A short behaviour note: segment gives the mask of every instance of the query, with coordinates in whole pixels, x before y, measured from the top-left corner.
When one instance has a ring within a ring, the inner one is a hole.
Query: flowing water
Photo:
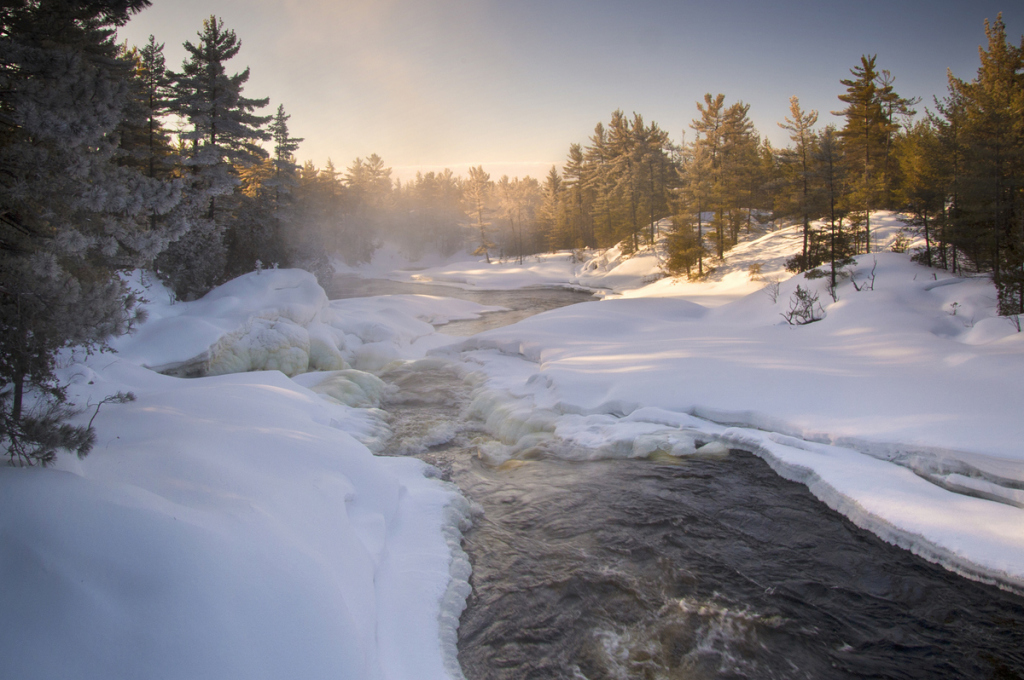
[[[452,368],[439,361],[426,361],[391,369],[381,377],[398,387],[386,407],[392,417],[390,455],[415,455],[434,465],[484,511],[463,541],[473,565],[472,592],[458,629],[460,661],[468,679],[517,678],[1024,678],[1024,598],[964,579],[877,539],[818,502],[804,486],[781,479],[760,459],[743,452],[673,461],[617,460],[577,463],[542,458],[490,467],[476,453],[494,442],[463,414],[470,391]]]

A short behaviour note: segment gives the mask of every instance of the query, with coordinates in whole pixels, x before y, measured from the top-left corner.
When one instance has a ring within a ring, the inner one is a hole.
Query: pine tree
[[[812,205],[810,192],[811,174],[811,157],[814,152],[813,143],[815,136],[813,128],[818,118],[818,111],[802,112],[797,96],[792,96],[790,100],[790,117],[785,118],[785,123],[779,123],[780,127],[788,131],[795,146],[792,151],[783,155],[786,165],[797,169],[795,176],[795,184],[798,189],[797,211],[802,219],[803,227],[803,235],[802,256],[805,263],[808,258],[808,248]]]
[[[669,272],[674,275],[686,274],[689,279],[692,275],[692,267],[697,266],[697,278],[702,278],[705,272],[703,261],[706,254],[703,239],[703,211],[706,206],[705,202],[709,193],[707,148],[699,145],[684,146],[677,169],[679,180],[676,192],[676,208],[673,217],[673,226],[667,242],[667,267]]]
[[[546,249],[554,252],[562,249],[571,248],[573,242],[564,202],[565,188],[564,182],[556,167],[552,166],[547,175],[541,189],[541,197],[536,220],[538,234],[534,248],[537,250]]]
[[[895,155],[900,165],[901,183],[899,193],[902,205],[914,215],[914,222],[923,229],[925,240],[923,263],[929,267],[933,265],[932,250],[936,238],[935,225],[944,208],[947,182],[939,136],[931,120],[924,120],[917,123],[896,141]]]
[[[504,252],[513,254],[517,259],[519,264],[523,264],[528,248],[525,235],[531,232],[541,196],[540,184],[534,179],[529,177],[510,179],[506,174],[495,184],[499,207],[499,213],[509,224],[509,237]]]
[[[961,259],[958,255],[959,250],[964,247],[964,241],[961,197],[964,193],[965,162],[967,145],[967,116],[965,99],[954,86],[956,81],[951,72],[946,72],[950,84],[948,97],[935,102],[937,113],[929,115],[929,120],[936,129],[941,154],[945,160],[941,167],[942,185],[944,192],[944,200],[940,217],[940,266],[950,269],[955,273],[960,271]]]
[[[299,168],[296,163],[294,154],[303,139],[291,137],[288,125],[289,116],[281,103],[268,128],[273,144],[273,176],[271,184],[275,192],[275,201],[279,207],[288,201],[297,183],[297,172]]]
[[[124,52],[123,57],[133,63],[135,72],[131,79],[132,93],[122,121],[120,132],[121,154],[120,163],[138,168],[147,176],[153,178],[163,178],[171,176],[174,172],[177,158],[170,134],[162,121],[169,111],[170,90],[163,52],[164,45],[156,43],[155,38],[151,35],[148,42],[141,49],[133,48]]]
[[[846,122],[839,134],[846,150],[845,157],[853,177],[857,178],[854,198],[862,208],[865,233],[865,252],[871,251],[870,211],[876,207],[880,190],[878,184],[880,157],[884,151],[886,135],[885,120],[877,85],[879,74],[876,68],[877,55],[863,55],[860,65],[850,70],[853,78],[840,80],[848,90],[838,98],[847,104],[846,108],[832,114],[845,117]]]
[[[112,2],[57,0],[45,3],[7,2],[0,12],[0,195],[0,436],[12,461],[28,464],[51,462],[60,447],[85,455],[94,441],[91,431],[62,422],[69,412],[63,391],[54,378],[56,355],[61,348],[77,345],[96,350],[112,334],[124,332],[137,318],[134,298],[116,274],[118,268],[136,266],[152,258],[170,240],[167,232],[149,229],[149,216],[170,212],[181,198],[179,185],[148,176],[120,160],[119,131],[132,98],[133,63],[120,57],[113,30],[149,3],[144,0]]]
[[[836,289],[841,270],[854,262],[853,256],[856,250],[854,242],[841,227],[846,212],[842,204],[846,167],[839,138],[834,126],[828,125],[819,135],[813,156],[815,175],[824,214],[829,222],[828,234],[810,249],[807,257],[801,264],[807,278],[829,277],[829,289],[833,299],[837,301]],[[829,262],[827,273],[813,268],[824,262]],[[787,267],[797,269],[788,262]]]
[[[656,230],[659,219],[669,214],[669,193],[674,184],[675,171],[669,154],[671,147],[668,135],[653,120],[647,128],[643,127],[642,118],[635,116],[633,132],[636,143],[640,150],[640,156],[637,171],[640,177],[640,195],[642,205],[646,206],[645,216],[649,231],[647,238],[648,244],[653,246],[657,238]]]
[[[585,152],[584,157],[587,169],[585,186],[593,196],[594,241],[596,246],[613,246],[618,240],[618,207],[614,194],[616,182],[611,161],[613,156],[608,139],[609,135],[603,124],[599,122],[590,138],[590,143]]]
[[[566,209],[570,235],[570,248],[595,247],[592,209],[593,209],[593,192],[588,183],[589,168],[581,146],[575,143],[570,145],[568,157],[563,169],[563,181],[567,194]]]
[[[345,185],[348,192],[348,205],[346,211],[346,233],[345,242],[342,247],[348,253],[345,258],[360,262],[369,262],[376,247],[378,233],[385,227],[389,197],[392,186],[390,175],[392,170],[386,167],[381,157],[372,153],[367,159],[357,158],[347,170],[345,177]]]
[[[748,116],[750,106],[740,101],[730,106],[725,113],[722,130],[721,169],[721,196],[724,208],[729,212],[730,246],[738,241],[739,226],[744,220],[749,227],[754,198],[753,188],[756,184],[759,159],[757,152],[760,141]]]
[[[193,298],[203,294],[228,276],[228,254],[225,239],[229,228],[239,232],[231,237],[236,243],[246,238],[247,225],[232,219],[230,200],[218,197],[229,197],[239,184],[238,173],[242,166],[260,163],[267,155],[258,142],[271,139],[264,127],[271,117],[255,115],[255,111],[267,105],[268,99],[250,99],[243,96],[243,88],[249,77],[249,69],[229,76],[225,64],[239,53],[242,45],[233,31],[225,29],[222,20],[212,16],[204,20],[197,44],[186,41],[184,47],[188,55],[182,65],[182,71],[172,75],[175,96],[172,110],[191,127],[180,135],[188,148],[185,162],[190,174],[190,193],[205,198],[204,214],[197,217],[188,236],[178,241],[161,259],[160,268],[180,297]]]
[[[693,252],[698,270],[698,276],[703,277],[705,272],[704,265],[705,249],[704,242],[705,224],[704,217],[706,213],[711,211],[714,186],[713,163],[714,146],[702,143],[699,136],[684,154],[684,160],[680,169],[679,208],[674,219],[674,224],[677,231],[687,229],[693,229]],[[675,247],[688,248],[691,240],[688,236],[671,240],[669,244],[670,250]]]
[[[694,142],[694,157],[700,159],[698,166],[702,173],[701,188],[705,190],[702,211],[715,212],[712,222],[716,230],[717,256],[722,258],[726,249],[725,238],[724,208],[725,190],[722,173],[722,149],[724,145],[723,130],[725,123],[724,94],[718,94],[714,99],[709,92],[705,97],[703,105],[698,102],[697,106],[700,117],[692,121],[690,127],[697,133]]]
[[[998,293],[1001,314],[1024,314],[1024,122],[1021,117],[1024,104],[1024,38],[1019,49],[1006,41],[1005,28],[1000,14],[994,23],[984,22],[988,48],[979,48],[980,64],[976,78],[968,83],[951,77],[951,92],[963,106],[965,154],[956,215],[958,238],[967,244],[976,267],[991,270]]]
[[[478,234],[477,248],[472,253],[476,256],[483,255],[487,263],[491,264],[490,253],[496,246],[490,237],[491,222],[487,220],[490,197],[494,184],[490,179],[490,175],[483,170],[482,166],[470,167],[469,178],[465,185],[464,196],[467,206],[467,211],[474,221],[474,227]]]
[[[330,262],[328,254],[340,252],[337,240],[341,231],[341,221],[343,213],[342,191],[337,172],[329,159],[324,171],[318,170],[311,161],[307,161],[298,172],[293,213],[286,244],[288,250],[289,264],[313,271],[319,278],[330,273]]]
[[[894,153],[894,149],[900,129],[899,119],[910,121],[917,112],[913,107],[920,103],[920,98],[904,98],[897,94],[894,88],[895,79],[889,70],[883,69],[878,78],[878,98],[883,112],[883,129],[885,138],[882,165],[882,204],[888,209],[894,209],[895,205],[893,194],[899,181],[898,177],[899,165]]]

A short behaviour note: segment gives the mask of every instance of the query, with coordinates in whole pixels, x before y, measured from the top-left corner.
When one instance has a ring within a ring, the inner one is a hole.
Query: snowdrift
[[[456,488],[433,477],[433,469],[412,458],[379,458],[370,453],[391,435],[378,404],[386,386],[376,377],[351,366],[414,357],[447,341],[427,322],[478,315],[487,308],[461,301],[411,295],[379,300],[376,307],[331,304],[310,274],[281,270],[243,276],[193,303],[170,304],[158,284],[147,284],[150,318],[135,335],[114,340],[121,354],[67,355],[62,375],[83,425],[94,415],[98,442],[86,460],[62,457],[53,469],[0,468],[0,619],[7,633],[0,644],[0,678],[78,678],[159,677],[187,679],[320,678],[461,678],[455,647],[458,618],[469,592],[469,565],[460,547],[461,531],[468,526],[469,508]],[[136,400],[95,406],[108,395],[131,391]],[[162,375],[145,366],[183,374],[212,374],[195,380]],[[323,366],[337,371],[299,373]]]
[[[193,377],[275,369],[291,377],[309,371],[331,371],[354,367],[374,369],[403,357],[416,358],[444,339],[436,337],[434,326],[454,320],[478,318],[480,314],[497,309],[464,301],[414,295],[388,296],[369,305],[363,300],[329,301],[313,275],[300,269],[252,272],[224,284],[195,302],[166,303],[174,297],[157,282],[143,282],[139,273],[132,282],[153,302],[147,305],[149,320],[134,334],[114,339],[111,344],[122,358],[158,372],[181,377]]]

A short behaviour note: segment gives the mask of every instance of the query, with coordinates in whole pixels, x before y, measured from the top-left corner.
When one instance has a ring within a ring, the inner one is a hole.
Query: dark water
[[[460,662],[469,680],[526,678],[649,679],[704,678],[1024,678],[1024,598],[964,579],[877,539],[814,499],[805,487],[782,479],[757,457],[736,451],[722,457],[690,457],[673,464],[642,459],[577,463],[548,459],[511,462],[496,468],[487,465],[475,454],[494,442],[462,415],[469,389],[438,361],[392,369],[382,377],[400,387],[387,406],[395,433],[389,452],[393,455],[415,455],[435,465],[485,511],[463,540],[473,565],[473,591],[459,628]]]
[[[778,478],[763,461],[740,451],[721,459],[689,459],[677,466],[634,460],[576,464],[550,460],[530,462],[513,470],[492,470],[478,464],[456,476],[467,495],[483,505],[487,514],[465,538],[466,549],[474,563],[473,594],[460,623],[460,660],[468,678],[1015,678],[1024,674],[1024,601],[996,589],[970,582],[886,544],[824,507],[802,486]]]

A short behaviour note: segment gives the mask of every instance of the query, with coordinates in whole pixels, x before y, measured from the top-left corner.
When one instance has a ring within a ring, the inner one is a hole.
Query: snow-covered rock
[[[261,370],[278,370],[291,377],[307,371],[331,371],[354,367],[377,369],[400,358],[417,357],[446,340],[435,333],[433,325],[459,319],[470,319],[496,309],[465,301],[417,295],[388,296],[369,304],[359,300],[330,301],[312,274],[298,269],[280,269],[249,273],[216,288],[198,301],[171,304],[167,292],[157,283],[143,283],[138,272],[131,283],[144,290],[150,302],[146,306],[150,318],[135,334],[112,339],[111,344],[122,358],[159,372],[184,378]]]

